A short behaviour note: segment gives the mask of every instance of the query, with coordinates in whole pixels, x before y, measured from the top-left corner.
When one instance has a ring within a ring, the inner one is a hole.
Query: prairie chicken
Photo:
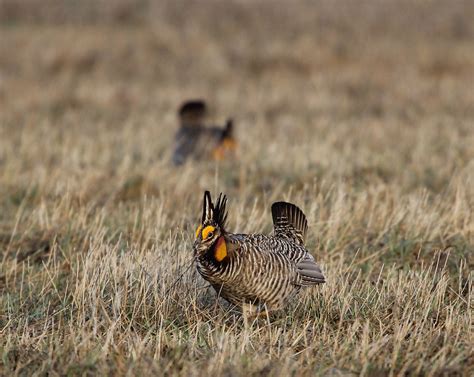
[[[197,160],[206,159],[222,160],[236,151],[236,141],[233,132],[233,123],[231,119],[227,120],[225,126],[221,127],[215,126],[207,127],[204,123],[207,112],[207,107],[204,101],[198,100],[192,100],[184,103],[179,110],[178,114],[180,121],[180,127],[176,135],[175,144],[175,150],[173,156],[173,161],[175,165],[180,165],[190,158]]]
[[[198,272],[210,283],[219,295],[231,303],[246,309],[261,311],[265,306],[269,310],[281,309],[303,287],[324,283],[325,279],[322,271],[304,245],[307,228],[307,221],[302,211],[293,204],[285,202],[276,202],[271,206],[274,228],[273,235],[251,234],[234,234],[226,231],[226,209],[227,197],[220,194],[214,207],[208,190],[204,195],[202,220],[196,232],[196,237],[193,247],[194,257]]]

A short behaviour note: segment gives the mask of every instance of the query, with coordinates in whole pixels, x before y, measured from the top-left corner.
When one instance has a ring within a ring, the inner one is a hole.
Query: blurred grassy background
[[[211,1],[116,1],[0,0],[0,288],[2,292],[0,321],[3,373],[143,373],[198,374],[196,366],[209,373],[233,375],[266,374],[378,375],[411,373],[468,375],[473,369],[470,335],[474,241],[474,105],[474,3],[470,1]],[[323,265],[330,279],[325,288],[304,294],[304,302],[273,323],[246,329],[238,318],[205,302],[213,294],[197,289],[202,282],[191,272],[170,294],[166,290],[176,278],[177,269],[188,262],[204,189],[227,192],[230,200],[230,229],[237,232],[271,231],[270,203],[280,198],[297,203],[307,214],[310,226],[309,249]],[[211,106],[211,121],[220,122],[233,115],[240,144],[240,160],[221,163],[191,163],[178,169],[170,165],[178,105],[187,98],[204,97]],[[143,273],[139,265],[145,265],[153,280]]]

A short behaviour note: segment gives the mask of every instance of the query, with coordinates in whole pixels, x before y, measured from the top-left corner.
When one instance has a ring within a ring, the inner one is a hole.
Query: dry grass
[[[280,3],[235,1],[226,5],[208,0],[205,4],[141,3],[141,11],[110,13],[105,25],[96,19],[109,9],[103,4],[90,16],[87,7],[78,15],[70,10],[45,15],[33,0],[25,9],[13,1],[3,1],[0,52],[0,332],[0,374],[7,375],[318,375],[332,376],[367,375],[473,375],[474,365],[472,325],[474,248],[474,119],[472,81],[474,74],[474,8],[471,2],[356,2]],[[188,265],[204,188],[229,194],[229,229],[241,232],[271,231],[270,203],[280,198],[302,206],[310,223],[308,247],[324,267],[329,281],[324,287],[306,291],[292,308],[246,326],[238,313],[220,301]],[[177,107],[183,99],[199,96],[209,99],[216,122],[234,115],[241,146],[240,162],[190,164],[176,171],[169,163]]]

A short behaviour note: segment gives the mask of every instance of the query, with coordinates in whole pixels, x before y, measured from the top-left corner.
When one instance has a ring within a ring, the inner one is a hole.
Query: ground
[[[72,2],[27,0],[20,2],[5,0],[0,5],[0,375],[270,375],[372,376],[399,375],[472,375],[474,371],[472,324],[474,249],[474,90],[474,4],[469,1],[314,1],[148,2]],[[326,285],[307,290],[285,310],[246,324],[237,311],[217,299],[192,266],[191,250],[205,188],[229,197],[229,230],[237,232],[271,232],[270,203],[283,199],[297,204],[307,215],[309,226],[307,246],[327,275]],[[240,152],[238,161],[191,163],[176,169],[170,163],[178,106],[187,98],[206,98],[211,108],[210,121],[221,124],[228,116],[234,117]]]

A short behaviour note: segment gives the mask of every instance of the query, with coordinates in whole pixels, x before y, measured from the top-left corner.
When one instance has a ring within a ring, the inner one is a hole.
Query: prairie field
[[[368,1],[269,1],[119,1],[0,0],[0,376],[182,375],[187,376],[472,376],[474,372],[473,294],[474,256],[474,1]],[[284,310],[247,322],[238,310],[219,298],[193,267],[192,248],[205,190],[228,194],[229,230],[240,233],[271,233],[271,203],[282,199],[296,204],[305,212],[309,225],[307,248],[321,265],[327,279],[326,284],[305,290]],[[188,98],[204,98],[210,106],[209,123],[220,124],[232,116],[239,145],[238,158],[225,161],[192,161],[176,168],[171,162],[179,105]]]

